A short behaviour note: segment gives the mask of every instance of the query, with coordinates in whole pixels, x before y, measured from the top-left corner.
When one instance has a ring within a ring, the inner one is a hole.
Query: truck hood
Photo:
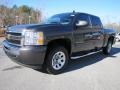
[[[32,24],[28,25],[20,25],[12,26],[7,29],[7,32],[12,32],[21,33],[23,30],[29,28],[27,27],[35,26]]]
[[[8,28],[7,32],[21,33],[23,33],[21,32],[25,29],[28,30],[41,31],[46,31],[50,30],[48,31],[54,30],[58,30],[68,28],[68,26],[59,24],[29,24],[27,25],[21,25],[13,26]]]

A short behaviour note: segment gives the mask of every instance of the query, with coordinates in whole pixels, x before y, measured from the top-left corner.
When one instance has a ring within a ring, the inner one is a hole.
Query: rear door
[[[73,33],[74,39],[74,47],[75,45],[74,51],[77,52],[82,51],[86,51],[90,50],[94,48],[94,45],[92,39],[92,35],[91,31],[92,33],[92,28],[89,15],[81,13],[82,14],[79,14],[75,22],[75,24],[80,20],[82,20],[83,22],[83,20],[88,22],[88,25],[86,26],[79,27],[75,26],[75,29]]]
[[[99,48],[103,46],[104,36],[103,32],[104,34],[104,32],[102,24],[100,18],[95,16],[90,15],[90,17],[92,25],[93,30],[92,31],[92,36],[93,42],[95,47]]]

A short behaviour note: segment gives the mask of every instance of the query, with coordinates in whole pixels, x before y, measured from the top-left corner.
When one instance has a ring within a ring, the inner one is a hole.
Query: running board
[[[103,50],[98,50],[100,51],[93,52],[80,56],[71,57],[71,59],[77,59],[87,56],[94,54],[95,54],[102,51]]]

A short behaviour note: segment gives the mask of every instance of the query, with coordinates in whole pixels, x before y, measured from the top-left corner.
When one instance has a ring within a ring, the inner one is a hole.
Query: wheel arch
[[[108,41],[112,41],[112,44],[114,44],[114,41],[115,37],[114,36],[110,36],[108,39]]]
[[[64,46],[62,47],[66,48],[66,51],[67,49],[69,56],[71,53],[71,40],[67,38],[62,38],[60,39],[56,39],[52,40],[47,43],[47,51],[48,53],[50,49],[57,46]]]

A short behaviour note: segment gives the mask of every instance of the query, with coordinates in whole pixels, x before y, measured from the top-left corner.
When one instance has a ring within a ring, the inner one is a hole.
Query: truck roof
[[[80,14],[84,14],[95,17],[99,18],[99,17],[94,15],[82,12],[76,12],[74,11],[72,12],[60,13],[58,14],[71,14],[75,15]]]

